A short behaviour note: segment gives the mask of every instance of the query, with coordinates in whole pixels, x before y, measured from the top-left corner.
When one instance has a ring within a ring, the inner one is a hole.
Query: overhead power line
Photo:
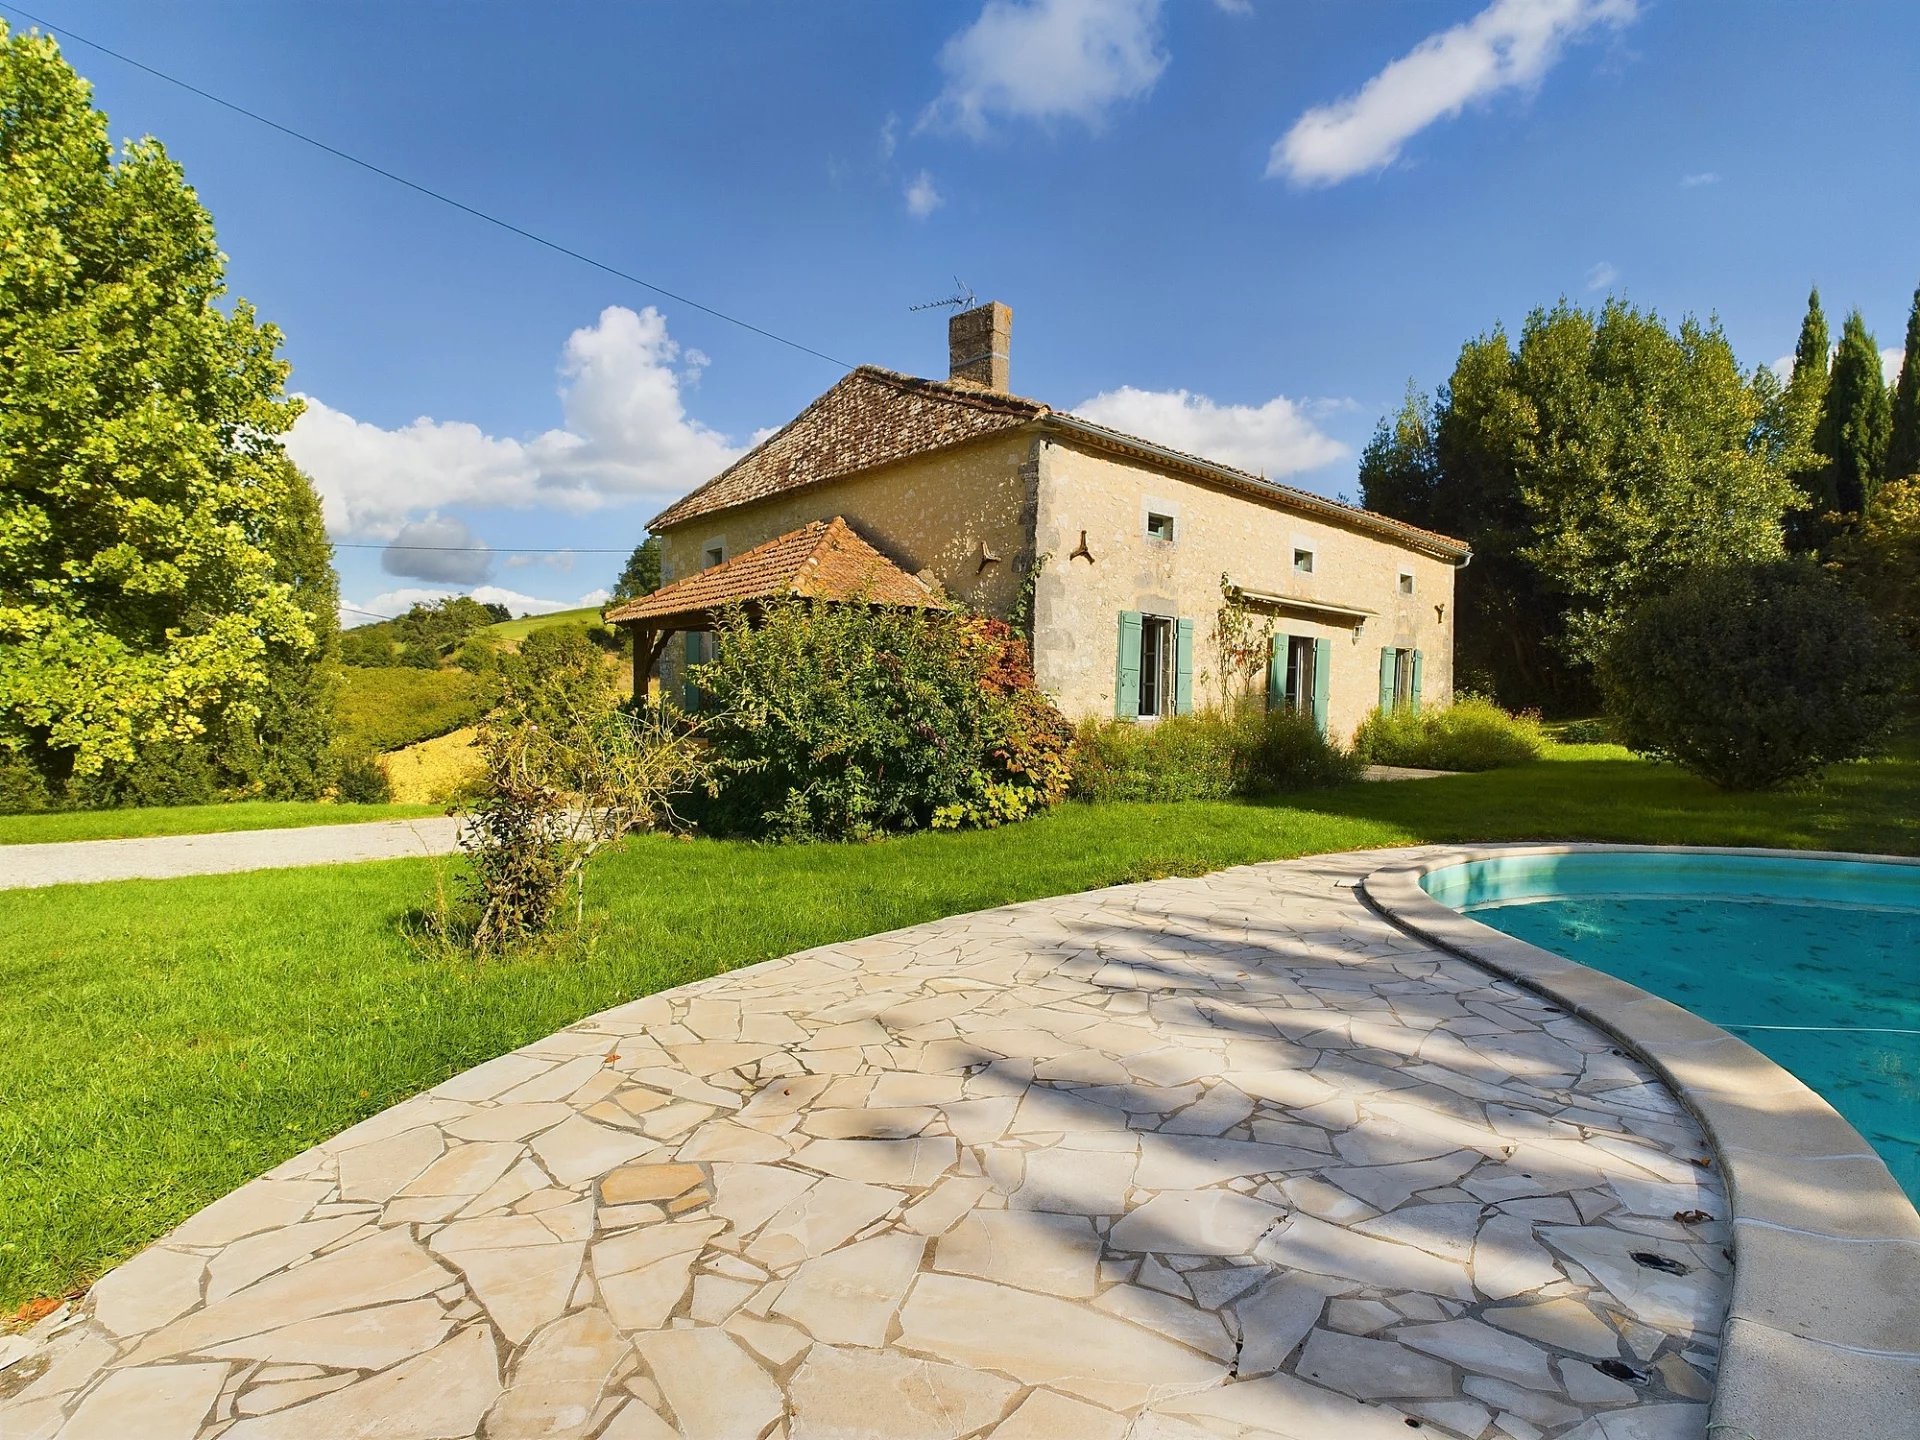
[[[413,180],[136,59],[106,45],[9,4],[0,4],[0,11],[6,11],[43,30],[89,48],[209,102],[462,213],[677,303],[845,370],[854,368],[849,362],[668,289]]]
[[[405,544],[396,544],[381,542],[346,542],[332,541],[335,549],[362,549],[500,554],[505,555],[558,554],[631,554],[633,547],[556,547],[552,548],[526,547],[497,547],[486,545],[462,546]]]

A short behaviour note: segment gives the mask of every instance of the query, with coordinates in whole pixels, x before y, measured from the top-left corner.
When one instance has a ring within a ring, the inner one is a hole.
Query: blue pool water
[[[1760,857],[1599,853],[1544,857],[1507,857],[1436,871],[1423,882],[1434,898],[1496,929],[1659,994],[1741,1037],[1821,1093],[1876,1148],[1909,1196],[1920,1202],[1920,866]]]

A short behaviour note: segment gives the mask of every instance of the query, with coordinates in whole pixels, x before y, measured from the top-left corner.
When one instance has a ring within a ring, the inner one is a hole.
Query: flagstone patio
[[[995,1440],[1463,1437],[1679,1440],[1704,1434],[1729,1277],[1725,1200],[1699,1131],[1671,1094],[1595,1029],[1388,924],[1351,887],[1386,858],[1378,851],[1275,864],[1010,907],[808,952],[620,1007],[482,1066],[369,1121],[225,1198],[101,1281],[78,1312],[44,1321],[32,1350],[0,1369],[0,1436],[115,1440],[597,1437],[610,1440],[995,1436]]]

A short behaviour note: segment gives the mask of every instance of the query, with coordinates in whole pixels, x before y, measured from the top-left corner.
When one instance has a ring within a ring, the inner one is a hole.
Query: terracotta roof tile
[[[906,376],[864,365],[850,372],[784,427],[718,475],[648,522],[653,533],[690,519],[839,476],[1019,427],[1047,410],[1036,402],[968,387]]]
[[[693,617],[730,604],[788,597],[914,607],[936,606],[940,601],[923,581],[905,573],[863,539],[843,518],[816,521],[606,612],[605,619],[616,624]]]
[[[868,365],[852,370],[790,422],[719,475],[682,498],[648,523],[652,533],[702,516],[922,454],[1037,423],[1113,451],[1159,461],[1295,509],[1464,557],[1470,548],[1457,539],[1099,425],[1031,400],[965,385],[911,377]]]

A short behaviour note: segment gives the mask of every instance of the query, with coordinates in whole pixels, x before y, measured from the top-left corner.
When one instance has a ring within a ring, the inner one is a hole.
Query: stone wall
[[[1333,645],[1327,716],[1331,734],[1347,739],[1378,701],[1381,649],[1388,646],[1421,651],[1423,704],[1443,704],[1452,696],[1453,565],[1368,534],[1052,438],[1039,455],[1036,547],[1047,558],[1034,598],[1036,668],[1042,685],[1073,718],[1114,715],[1118,613],[1127,610],[1194,620],[1196,705],[1216,704],[1221,694],[1219,656],[1211,633],[1221,604],[1222,574],[1248,589],[1377,612],[1360,627],[1299,612],[1275,612],[1278,633],[1329,638]],[[1148,513],[1173,515],[1172,543],[1147,537]],[[1297,547],[1315,552],[1311,575],[1293,569]],[[1400,594],[1400,572],[1412,572],[1414,594]],[[1074,556],[1083,534],[1091,559]]]
[[[844,516],[864,538],[910,575],[927,571],[949,594],[977,609],[1004,616],[1017,605],[1027,559],[1032,553],[1035,439],[1029,434],[1012,433],[949,449],[688,521],[662,534],[663,583],[698,571],[708,550],[718,546],[729,559],[814,520]],[[669,643],[659,668],[663,683],[677,688],[684,649],[678,637]]]
[[[1039,681],[1071,718],[1113,716],[1118,614],[1128,610],[1194,620],[1196,704],[1216,703],[1221,695],[1219,658],[1212,638],[1223,572],[1244,588],[1376,612],[1361,627],[1293,610],[1274,613],[1278,633],[1328,638],[1333,645],[1327,716],[1331,734],[1347,739],[1379,698],[1380,651],[1387,646],[1421,651],[1423,704],[1443,704],[1452,696],[1453,565],[1354,529],[1060,440],[1019,433],[968,444],[686,522],[663,534],[663,571],[668,581],[695,572],[714,546],[728,559],[813,520],[844,516],[864,537],[909,573],[926,572],[963,603],[1002,616],[1016,609],[1029,556],[1047,557],[1034,593],[1035,659]],[[685,648],[676,638],[662,657],[661,679],[677,696]],[[1148,513],[1172,514],[1176,533],[1171,544],[1147,537]],[[1314,550],[1312,574],[1293,569],[1295,548]],[[1413,573],[1414,594],[1399,593],[1401,572]],[[1090,559],[1074,556],[1084,530]]]

